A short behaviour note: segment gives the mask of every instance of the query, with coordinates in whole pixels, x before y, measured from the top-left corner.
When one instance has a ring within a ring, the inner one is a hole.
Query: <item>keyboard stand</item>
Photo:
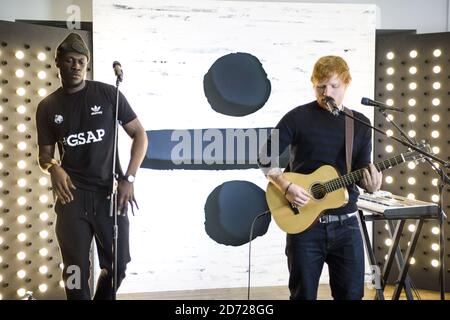
[[[364,215],[362,210],[358,210],[358,218],[360,227],[369,261],[373,267],[372,272],[376,278],[373,282],[376,291],[375,300],[384,300],[384,291],[387,280],[391,270],[394,258],[396,259],[399,272],[392,298],[392,300],[399,300],[402,289],[405,289],[405,293],[408,300],[414,300],[411,290],[411,281],[408,272],[410,263],[404,263],[411,260],[424,222],[424,217],[419,218],[415,217],[401,218],[388,218],[378,214]],[[388,257],[383,267],[381,274],[377,265],[373,248],[370,242],[366,224],[366,221],[374,221],[377,220],[388,220],[390,237],[394,240],[388,252]],[[415,231],[412,233],[410,242],[404,258],[399,246],[400,238],[407,219],[416,219]],[[393,220],[398,220],[396,227]]]

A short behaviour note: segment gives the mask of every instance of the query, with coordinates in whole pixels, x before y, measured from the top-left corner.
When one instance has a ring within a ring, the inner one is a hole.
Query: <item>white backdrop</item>
[[[115,84],[112,63],[115,59],[122,63],[124,79],[121,89],[138,115],[146,130],[169,129],[232,128],[272,127],[289,109],[314,99],[310,78],[313,64],[320,56],[334,54],[343,56],[350,65],[353,81],[348,91],[346,105],[365,114],[373,121],[373,111],[359,104],[362,95],[372,97],[374,88],[375,34],[375,5],[246,2],[141,0],[93,0],[94,80]],[[248,180],[265,189],[266,181],[261,172],[257,169],[218,171],[159,170],[139,169],[135,186],[140,209],[135,217],[130,216],[132,262],[128,266],[127,276],[118,293],[183,290],[209,288],[242,287],[247,286],[248,246],[233,247],[217,244],[204,231],[204,205],[207,197],[214,188],[228,180]],[[215,60],[231,52],[247,52],[259,58],[272,84],[272,93],[266,105],[256,113],[240,118],[215,113],[208,104],[203,91],[203,77]],[[287,285],[288,273],[284,251],[285,236],[272,221],[268,234],[254,240],[252,251],[252,286]],[[122,132],[120,136],[121,163],[126,166],[129,156],[129,141]],[[326,283],[328,276],[325,268],[321,281]]]

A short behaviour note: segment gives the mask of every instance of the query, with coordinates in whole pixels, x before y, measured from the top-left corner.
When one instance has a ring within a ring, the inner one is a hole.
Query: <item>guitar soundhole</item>
[[[311,194],[315,200],[316,199],[319,200],[324,198],[326,194],[326,190],[324,185],[320,184],[314,184],[311,188]]]

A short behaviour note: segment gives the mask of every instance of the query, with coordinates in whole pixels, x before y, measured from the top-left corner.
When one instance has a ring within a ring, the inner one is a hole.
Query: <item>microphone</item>
[[[334,115],[334,116],[338,116],[340,111],[336,104],[335,100],[331,97],[329,96],[325,96],[323,99],[324,102],[328,108],[328,111]]]
[[[121,65],[118,61],[114,61],[113,63],[113,67],[116,77],[118,77],[118,80],[121,81],[123,80],[123,73]]]
[[[381,102],[369,99],[370,98],[363,97],[361,100],[361,104],[368,106],[371,106],[379,108],[383,110],[390,110],[400,112],[404,112],[404,110],[405,109],[391,106],[389,106]]]

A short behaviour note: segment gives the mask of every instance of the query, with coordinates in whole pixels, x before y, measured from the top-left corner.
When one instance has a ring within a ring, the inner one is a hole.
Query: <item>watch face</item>
[[[134,182],[135,178],[134,176],[130,175],[126,177],[127,181],[131,183]]]

